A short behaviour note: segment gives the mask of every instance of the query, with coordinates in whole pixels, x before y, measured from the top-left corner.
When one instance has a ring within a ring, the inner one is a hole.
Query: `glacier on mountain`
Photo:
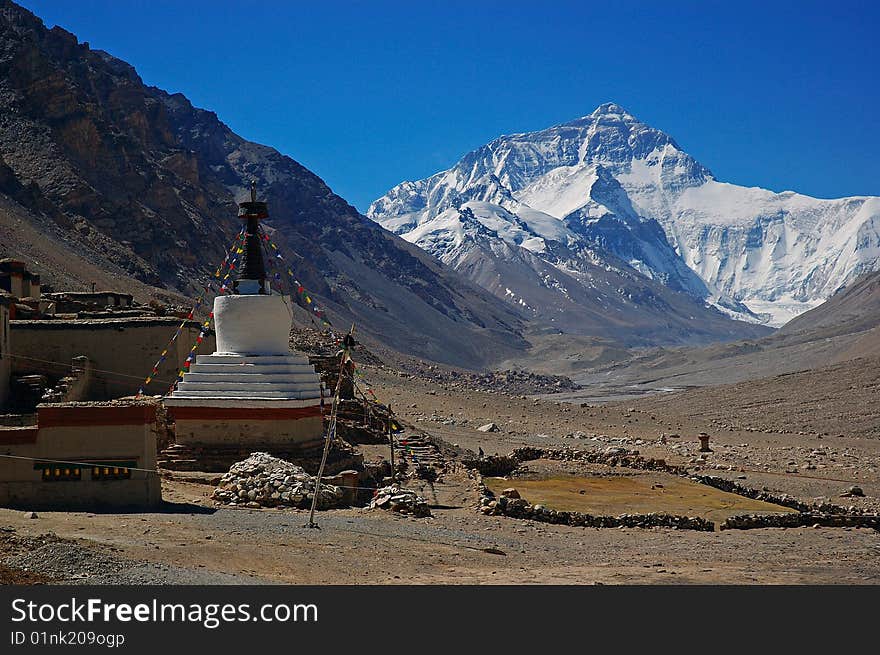
[[[423,180],[401,183],[370,205],[368,217],[458,269],[465,260],[474,271],[475,251],[520,260],[519,250],[534,270],[536,257],[588,285],[592,265],[619,270],[626,268],[711,305],[736,318],[779,325],[818,304],[863,273],[877,269],[880,258],[880,197],[855,197],[832,200],[818,199],[788,191],[780,193],[721,182],[666,134],[643,123],[614,103],[607,103],[580,119],[535,132],[502,136],[464,156],[455,166]],[[506,300],[519,297],[515,282],[476,280]]]

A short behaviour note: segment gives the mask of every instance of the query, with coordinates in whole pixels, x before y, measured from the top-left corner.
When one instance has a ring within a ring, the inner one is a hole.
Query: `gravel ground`
[[[71,582],[204,583],[268,582],[301,584],[496,583],[521,584],[668,583],[735,584],[880,584],[880,532],[864,529],[815,528],[738,530],[710,533],[665,529],[587,529],[478,514],[475,482],[459,467],[433,485],[417,484],[415,490],[434,505],[432,518],[416,519],[381,510],[345,509],[319,513],[319,530],[305,528],[308,512],[297,510],[215,508],[209,497],[214,488],[191,479],[163,479],[164,512],[128,514],[45,512],[30,520],[24,512],[0,509],[0,534],[34,547],[0,549],[0,562]],[[465,390],[376,371],[367,371],[379,398],[392,403],[406,421],[463,448],[505,453],[518,446],[597,448],[620,445],[702,472],[732,477],[742,483],[811,500],[822,496],[838,504],[874,508],[880,491],[877,462],[880,440],[842,432],[844,436],[721,429],[690,406],[647,406],[640,403],[581,407],[549,400]],[[709,431],[714,452],[700,456],[696,434]],[[865,498],[839,498],[841,491],[854,483],[864,488]],[[64,545],[27,542],[51,533],[64,540]],[[499,432],[479,432],[475,428],[494,421]]]
[[[163,514],[89,515],[78,513],[41,513],[38,519],[26,519],[21,512],[0,511],[0,523],[13,525],[17,539],[39,538],[49,530],[73,544],[37,548],[32,555],[13,554],[14,563],[58,575],[68,582],[203,583],[266,582],[304,584],[456,584],[460,583],[559,584],[779,583],[880,584],[880,532],[862,529],[770,529],[708,533],[662,529],[588,529],[479,515],[469,504],[474,497],[473,483],[461,471],[434,485],[441,508],[433,508],[434,518],[417,519],[379,510],[353,509],[322,512],[317,518],[320,529],[306,529],[307,511],[219,509],[213,512]],[[167,484],[167,493],[199,503],[197,485],[173,481]],[[85,572],[90,578],[75,578]]]
[[[423,430],[474,451],[481,447],[488,454],[504,454],[521,445],[557,448],[601,449],[610,445],[636,449],[646,456],[662,458],[698,472],[729,476],[744,475],[772,491],[793,494],[811,502],[822,499],[867,510],[880,511],[880,438],[847,430],[847,414],[836,415],[833,404],[816,405],[816,389],[803,396],[797,411],[791,411],[792,376],[780,376],[776,387],[764,382],[765,408],[756,407],[756,400],[739,385],[671,394],[627,402],[595,405],[565,402],[565,398],[512,396],[476,392],[464,393],[454,389],[376,371],[372,375],[397,412]],[[812,404],[822,432],[804,432],[801,418]],[[865,386],[858,424],[877,411]],[[861,486],[867,496],[863,498],[839,498],[851,485]],[[701,454],[698,434],[708,433],[713,453]],[[477,432],[476,427],[492,422],[498,424],[499,432]]]
[[[56,584],[103,584],[118,585],[131,584],[140,585],[183,584],[197,585],[204,584],[263,584],[267,582],[257,578],[187,567],[171,566],[150,562],[139,562],[115,554],[119,549],[96,546],[92,543],[75,541],[63,539],[52,533],[29,537],[20,537],[7,533],[2,543],[3,551],[15,553],[3,558],[3,564],[10,569],[37,575]]]

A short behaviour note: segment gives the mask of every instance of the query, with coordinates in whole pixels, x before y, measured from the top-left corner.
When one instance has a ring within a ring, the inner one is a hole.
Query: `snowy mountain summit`
[[[639,121],[617,104],[606,103],[587,116],[540,131],[500,137],[466,155],[450,169],[416,182],[403,182],[371,204],[367,216],[466,274],[496,295],[537,314],[545,311],[546,295],[564,293],[572,303],[571,285],[586,287],[586,297],[608,303],[599,271],[604,271],[606,286],[613,284],[608,275],[642,276],[740,319],[777,326],[820,303],[861,274],[880,267],[880,197],[855,197],[824,201],[788,191],[780,193],[719,182],[707,168],[683,151],[670,136]]]

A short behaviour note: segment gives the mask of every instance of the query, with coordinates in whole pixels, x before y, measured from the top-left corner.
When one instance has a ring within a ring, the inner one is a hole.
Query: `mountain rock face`
[[[532,324],[539,332],[587,335],[610,339],[634,347],[656,344],[700,343],[758,336],[767,332],[763,328],[731,320],[688,294],[672,290],[659,281],[648,278],[606,251],[580,239],[577,234],[554,218],[536,212],[515,214],[494,203],[469,201],[456,208],[450,208],[405,235],[448,265],[532,318]]]
[[[33,231],[49,234],[100,267],[119,272],[153,286],[196,294],[210,277],[238,229],[237,204],[255,179],[261,198],[268,200],[271,219],[265,222],[301,281],[329,311],[329,317],[342,329],[356,322],[359,332],[399,350],[450,363],[477,367],[525,347],[521,314],[411,245],[366,219],[303,166],[271,148],[246,141],[231,131],[214,113],[193,107],[185,97],[145,85],[131,66],[89,46],[59,27],[47,29],[37,16],[6,0],[0,0],[0,190],[5,202],[22,208],[15,216],[31,216]],[[12,243],[0,245],[1,255],[21,256],[22,249]]]
[[[778,325],[820,303],[860,275],[877,268],[880,257],[880,198],[867,196],[825,201],[790,192],[779,193],[718,182],[707,168],[683,151],[670,136],[641,122],[618,105],[608,103],[581,119],[536,132],[503,136],[466,155],[454,167],[419,181],[401,183],[371,205],[367,216],[452,265],[474,258],[465,251],[501,242],[528,252],[559,270],[571,265],[581,274],[580,263],[570,259],[560,266],[556,252],[561,246],[612,268],[628,268],[737,318]],[[503,285],[514,302],[523,294],[515,282]],[[498,295],[498,291],[480,279],[476,280]]]

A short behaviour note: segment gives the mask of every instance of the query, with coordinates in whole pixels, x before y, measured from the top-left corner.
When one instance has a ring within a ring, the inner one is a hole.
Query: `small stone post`
[[[699,452],[713,452],[709,446],[709,435],[703,432],[699,434],[699,438],[701,445]]]

